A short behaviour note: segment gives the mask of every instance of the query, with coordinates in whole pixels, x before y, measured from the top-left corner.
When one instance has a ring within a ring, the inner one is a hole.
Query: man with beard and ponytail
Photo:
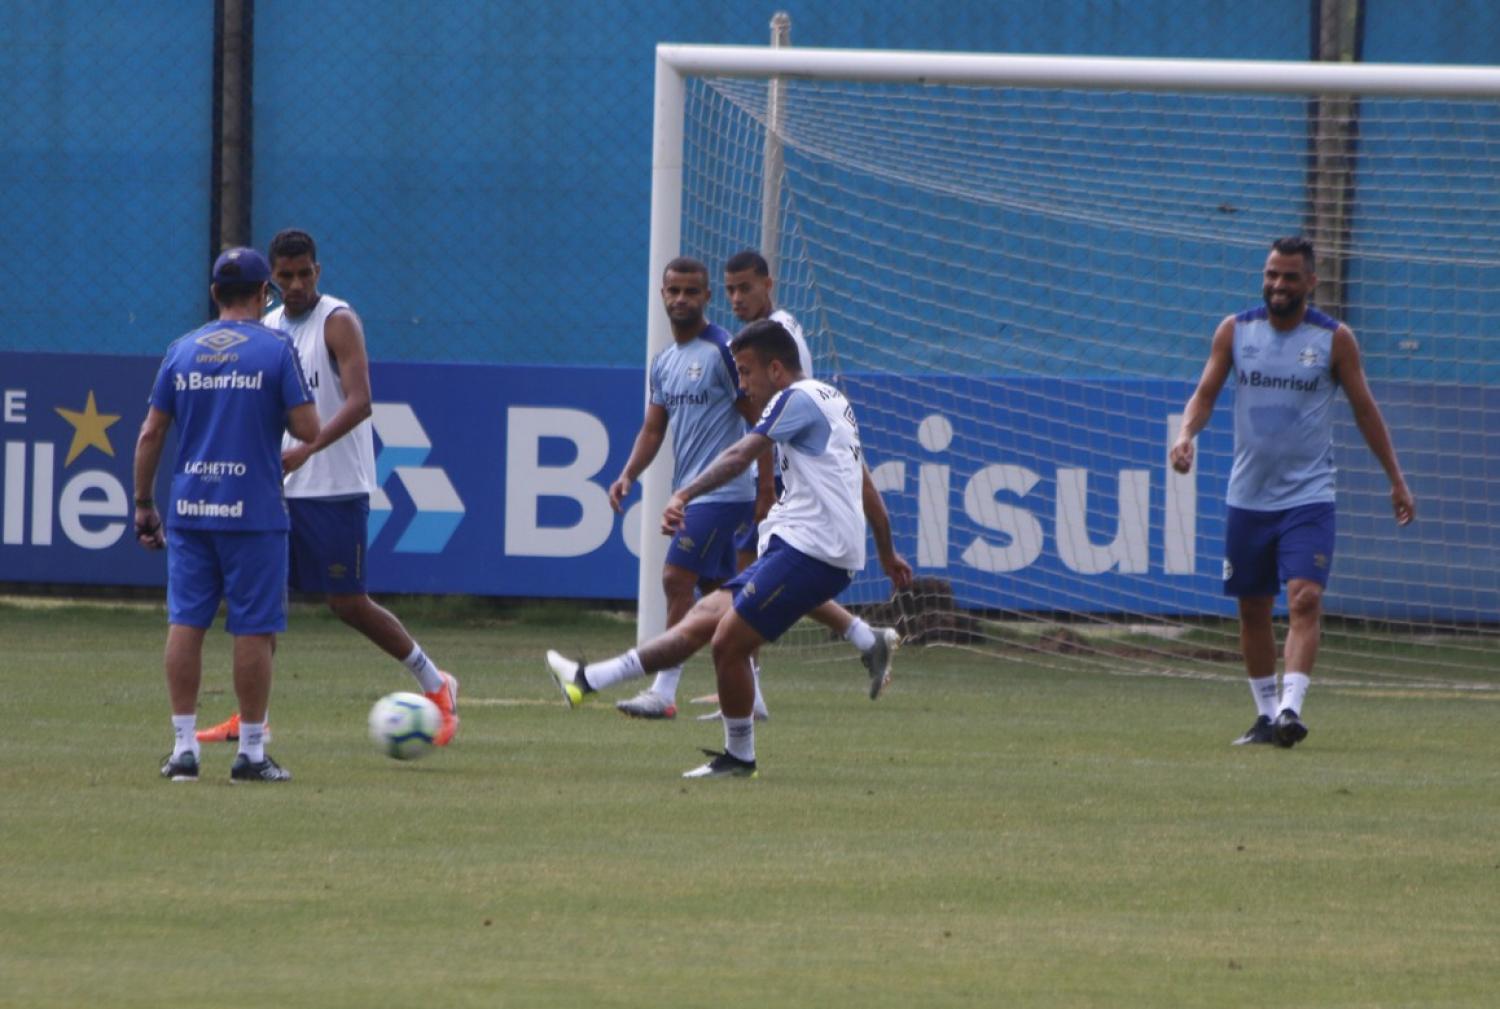
[[[1179,473],[1192,471],[1195,437],[1208,423],[1218,394],[1232,371],[1235,375],[1233,464],[1227,494],[1224,593],[1238,598],[1241,648],[1258,717],[1234,745],[1271,744],[1289,749],[1309,734],[1300,714],[1320,642],[1322,598],[1331,568],[1335,537],[1335,471],[1332,446],[1332,409],[1337,389],[1342,387],[1359,431],[1389,479],[1395,521],[1404,527],[1415,517],[1414,499],[1402,475],[1390,435],[1364,374],[1358,345],[1349,327],[1307,303],[1317,281],[1313,245],[1302,237],[1286,237],[1273,242],[1263,272],[1263,305],[1223,319],[1214,334],[1210,354],[1196,389],[1185,408],[1180,431],[1170,451],[1170,462]],[[1285,641],[1282,685],[1278,693],[1273,606],[1282,583],[1286,584],[1289,625]]]

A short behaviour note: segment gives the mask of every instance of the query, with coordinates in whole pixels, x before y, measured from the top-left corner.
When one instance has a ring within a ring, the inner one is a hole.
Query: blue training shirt
[[[738,384],[737,369],[729,349],[730,335],[721,327],[711,324],[694,339],[682,344],[675,342],[653,358],[649,373],[651,403],[667,409],[674,456],[673,489],[681,488],[703,471],[718,455],[745,435],[748,428],[735,403],[744,395]],[[757,496],[753,467],[714,490],[694,499],[694,503],[751,501]]]
[[[166,353],[152,389],[149,404],[172,416],[177,429],[178,448],[164,521],[175,529],[276,531],[290,528],[282,491],[281,444],[288,410],[313,400],[299,362],[287,335],[252,321],[218,321],[202,327],[176,340]]]
[[[1301,325],[1286,333],[1271,325],[1268,310],[1263,306],[1236,315],[1233,342],[1234,373],[1236,378],[1234,401],[1234,460],[1226,498],[1228,505],[1248,510],[1273,511],[1314,503],[1334,502],[1335,492],[1331,409],[1337,390],[1331,363],[1332,338],[1340,323],[1326,314],[1309,307]]]

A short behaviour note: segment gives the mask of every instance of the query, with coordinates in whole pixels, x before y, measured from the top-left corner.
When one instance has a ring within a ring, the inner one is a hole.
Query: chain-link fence
[[[680,5],[651,0],[426,4],[228,0],[207,4],[26,0],[7,4],[0,22],[0,92],[6,126],[0,169],[0,230],[7,254],[0,294],[11,313],[0,350],[152,354],[204,316],[207,265],[218,246],[246,240],[263,246],[282,226],[303,226],[319,238],[325,289],[351,300],[361,312],[376,359],[640,365],[650,295],[646,261],[654,45],[659,41],[765,44],[774,4]],[[1203,4],[1193,0],[1077,1],[1041,5],[958,2],[935,7],[917,0],[827,0],[804,8],[789,2],[793,44],[806,46],[1283,59],[1337,56],[1386,61],[1495,62],[1500,49],[1494,5],[1456,0],[1416,6],[1392,0],[1265,0],[1257,5]],[[1343,53],[1325,48],[1330,25],[1342,26]]]

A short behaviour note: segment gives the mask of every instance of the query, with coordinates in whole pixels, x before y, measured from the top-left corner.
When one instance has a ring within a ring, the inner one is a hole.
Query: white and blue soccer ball
[[[369,730],[372,739],[381,752],[397,760],[412,760],[422,757],[432,749],[442,720],[439,710],[432,701],[420,694],[409,692],[396,692],[385,696],[375,703],[369,715]]]

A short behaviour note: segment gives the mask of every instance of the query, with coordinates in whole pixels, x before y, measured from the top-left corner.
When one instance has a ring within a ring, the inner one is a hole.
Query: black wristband
[[[154,506],[154,498],[136,498],[134,503],[137,508],[148,508]]]

